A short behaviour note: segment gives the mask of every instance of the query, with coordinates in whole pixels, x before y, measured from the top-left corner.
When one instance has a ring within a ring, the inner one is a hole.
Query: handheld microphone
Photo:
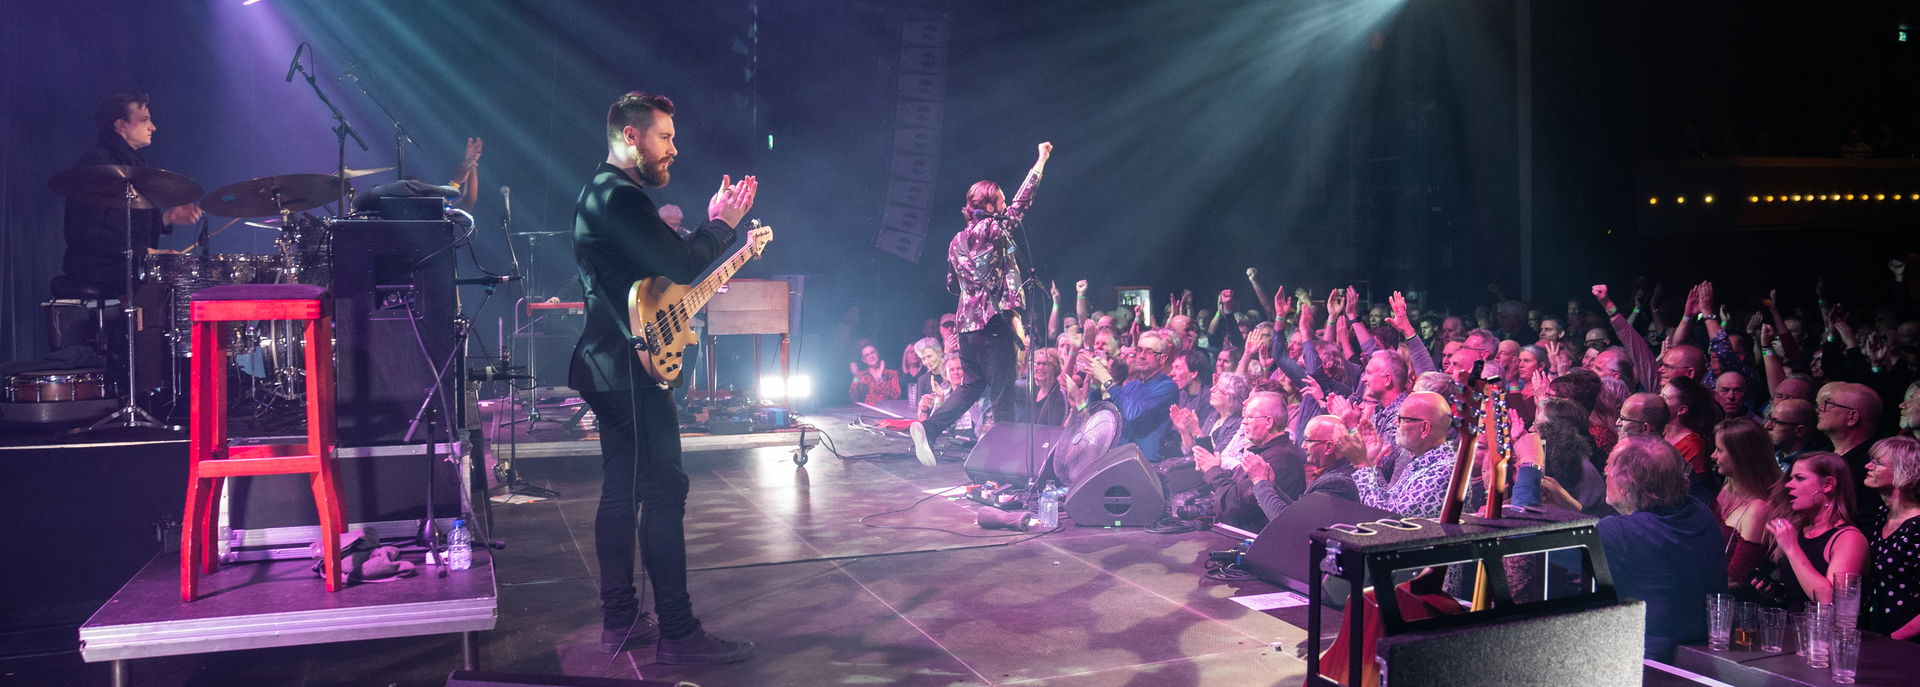
[[[284,81],[290,83],[294,75],[300,64],[299,60],[302,53],[307,46],[306,42],[302,42],[297,47]]]
[[[510,220],[511,214],[511,205],[510,186],[504,185],[499,188],[503,198],[504,221]]]

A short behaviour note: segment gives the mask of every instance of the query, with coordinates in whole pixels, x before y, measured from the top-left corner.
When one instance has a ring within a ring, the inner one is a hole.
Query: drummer
[[[65,207],[64,232],[66,248],[62,261],[63,274],[53,280],[54,297],[118,297],[124,289],[126,265],[125,249],[128,227],[124,208],[94,206],[68,200]],[[109,165],[148,166],[138,150],[149,146],[157,129],[150,114],[147,93],[121,93],[99,102],[94,117],[98,138],[97,144],[75,162],[75,166]],[[197,205],[189,204],[158,210],[134,209],[132,215],[133,244],[153,253],[160,234],[171,233],[171,225],[197,223],[203,214]]]

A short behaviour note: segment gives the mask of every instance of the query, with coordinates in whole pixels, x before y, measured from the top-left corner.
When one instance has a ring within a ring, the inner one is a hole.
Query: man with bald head
[[[1352,438],[1341,419],[1332,415],[1320,415],[1309,419],[1303,431],[1304,438],[1300,447],[1304,452],[1304,476],[1308,485],[1300,496],[1320,492],[1359,503],[1360,497],[1353,479],[1354,466],[1341,451],[1346,440]],[[1273,467],[1260,457],[1251,455],[1243,463],[1252,485],[1252,492],[1261,509],[1269,520],[1277,519],[1296,499],[1283,493],[1275,486],[1276,475]],[[1351,442],[1358,448],[1358,442]]]
[[[1447,440],[1452,418],[1451,408],[1445,398],[1435,393],[1422,391],[1409,394],[1401,406],[1395,434],[1391,442],[1379,437],[1356,457],[1353,478],[1362,503],[1410,517],[1439,517],[1444,502],[1446,488],[1454,466],[1456,446]],[[1397,467],[1389,481],[1376,464],[1392,449],[1398,449]]]
[[[1866,464],[1870,458],[1869,450],[1877,436],[1876,424],[1882,414],[1882,404],[1877,393],[1864,384],[1844,382],[1831,382],[1821,387],[1816,397],[1815,410],[1816,428],[1832,442],[1834,453],[1840,454],[1851,469],[1856,496],[1856,503],[1865,504],[1873,503],[1878,493],[1864,484]]]
[[[1668,405],[1663,397],[1656,393],[1634,393],[1623,404],[1615,426],[1621,437],[1636,436],[1645,436],[1659,439],[1663,437],[1663,432],[1672,417]]]
[[[1789,399],[1796,399],[1805,401],[1811,404],[1814,400],[1816,390],[1812,382],[1802,375],[1796,375],[1784,378],[1775,386],[1772,392],[1772,398],[1775,403]]]
[[[1661,356],[1656,370],[1658,385],[1663,386],[1674,377],[1686,377],[1697,380],[1705,380],[1707,366],[1704,352],[1695,346],[1683,344],[1668,348]]]
[[[1749,403],[1750,393],[1750,383],[1746,374],[1735,370],[1728,370],[1719,374],[1715,379],[1712,390],[1725,418],[1743,418],[1759,423],[1761,419],[1752,409]]]
[[[1812,404],[1804,399],[1789,398],[1777,402],[1770,408],[1764,424],[1773,443],[1776,459],[1783,468],[1783,474],[1790,472],[1791,464],[1802,455],[1814,449],[1813,443],[1818,436],[1814,427],[1816,413]]]

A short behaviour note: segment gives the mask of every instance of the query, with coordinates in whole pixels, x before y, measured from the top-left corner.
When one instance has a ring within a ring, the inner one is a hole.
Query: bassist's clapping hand
[[[709,202],[709,219],[721,221],[732,227],[737,227],[752,206],[757,193],[757,179],[753,176],[747,176],[734,183],[729,175],[723,175],[721,186]]]

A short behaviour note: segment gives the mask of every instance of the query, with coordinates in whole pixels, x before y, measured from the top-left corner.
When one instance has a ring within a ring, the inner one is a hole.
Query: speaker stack
[[[400,443],[426,396],[436,385],[434,366],[447,365],[455,342],[454,224],[443,220],[343,220],[332,224],[332,291],[335,304],[338,437],[342,447],[386,446]],[[458,409],[455,381],[451,372],[440,380],[441,397],[453,411]],[[446,441],[452,416],[437,419],[434,441]],[[411,441],[422,442],[427,437],[417,433]]]

